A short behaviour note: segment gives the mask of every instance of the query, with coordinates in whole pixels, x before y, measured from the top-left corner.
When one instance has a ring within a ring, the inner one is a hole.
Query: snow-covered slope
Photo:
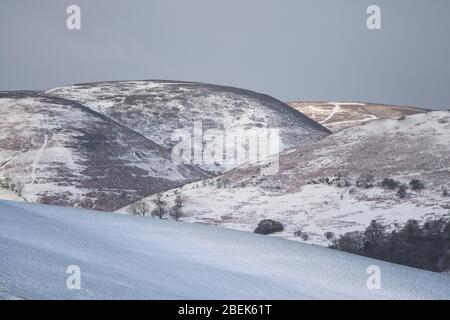
[[[189,166],[177,165],[172,161],[170,152],[139,134],[79,104],[59,98],[48,97],[32,92],[18,92],[14,93],[0,93],[0,187],[14,191],[28,201],[110,210],[117,209],[151,193],[169,189],[207,176],[202,170]]]
[[[332,250],[285,240],[199,225],[155,220],[82,210],[4,201],[0,201],[0,298],[49,299],[269,299],[450,299],[450,277],[361,257]],[[81,274],[81,290],[67,290],[66,282],[69,276],[66,272],[69,266],[79,266]],[[377,265],[381,272],[381,290],[370,290],[367,286],[367,267]]]
[[[214,129],[223,131],[230,130],[265,128],[280,129],[281,150],[302,146],[309,142],[317,140],[329,134],[328,130],[287,105],[269,96],[246,90],[207,84],[187,82],[159,81],[154,81],[127,81],[94,83],[74,85],[48,90],[45,94],[66,98],[80,103],[142,134],[146,137],[164,147],[171,149],[179,140],[172,141],[173,135],[177,129],[185,129],[193,133],[194,121],[202,122],[203,130]],[[199,165],[203,169],[213,172],[222,172],[238,165],[222,163],[216,164],[204,163]]]
[[[184,201],[184,221],[205,223],[252,232],[260,220],[274,219],[283,223],[285,230],[275,235],[291,239],[325,245],[331,244],[323,235],[327,232],[333,232],[336,236],[346,232],[365,229],[373,218],[392,226],[403,223],[410,219],[424,220],[428,218],[450,215],[450,197],[443,196],[443,189],[450,190],[450,111],[425,113],[409,116],[401,120],[376,120],[361,126],[349,128],[330,135],[315,144],[285,152],[280,157],[280,169],[276,175],[262,175],[259,166],[249,166],[238,168],[219,177],[191,184],[163,193],[163,199],[171,205],[178,193]],[[423,191],[408,190],[406,198],[400,198],[395,190],[387,190],[377,185],[385,178],[393,178],[407,185],[412,179],[419,179],[426,185]],[[374,176],[373,188],[356,187],[356,180],[370,175]],[[144,199],[152,209],[154,196]],[[126,207],[119,212],[128,212]],[[350,185],[346,186],[346,178]]]
[[[335,102],[288,102],[290,106],[301,112],[334,132],[346,128],[359,125],[375,119],[381,119],[385,118],[398,119],[404,116],[425,112],[429,110],[411,107],[395,106],[370,103]]]

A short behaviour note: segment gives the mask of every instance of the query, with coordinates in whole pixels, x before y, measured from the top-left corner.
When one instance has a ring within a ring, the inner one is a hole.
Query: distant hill
[[[181,141],[173,138],[177,130],[185,130],[190,137],[194,130],[194,124],[199,122],[204,133],[209,129],[217,130],[226,136],[231,131],[239,133],[246,130],[273,129],[279,130],[281,145],[266,155],[317,141],[330,133],[327,129],[285,104],[269,96],[241,89],[189,82],[157,81],[120,81],[83,84],[53,89],[42,92],[32,91],[0,92],[0,196],[9,199],[23,199],[27,201],[104,210],[114,210],[132,203],[143,197],[225,172],[242,164],[241,159],[231,162],[176,162],[171,149]],[[245,151],[252,142],[244,140],[235,144]],[[235,146],[234,139],[226,140],[226,148]],[[205,141],[200,141],[200,146],[204,147]]]
[[[375,119],[384,119],[382,118],[398,119],[405,116],[430,111],[421,108],[397,106],[369,103],[335,102],[288,102],[290,106],[306,115],[334,132],[346,128],[362,124]]]
[[[168,189],[209,176],[200,169],[184,165],[177,165],[173,162],[169,151],[139,134],[75,102],[55,97],[49,97],[37,92],[19,92],[15,93],[0,93],[0,188],[11,190],[27,201],[108,210],[117,209],[152,193]]]
[[[224,132],[228,130],[241,130],[264,128],[280,129],[281,142],[280,151],[302,146],[308,143],[316,141],[330,133],[327,129],[281,102],[269,96],[247,90],[208,84],[189,82],[148,80],[150,81],[125,81],[90,83],[69,86],[47,90],[46,94],[72,100],[100,113],[117,122],[138,132],[163,147],[170,149],[178,142],[172,140],[172,136],[177,129],[186,129],[192,133],[194,121],[202,121],[203,130],[216,129]],[[198,166],[203,169],[215,173],[222,173],[243,163],[236,164],[216,163],[205,163]],[[227,147],[233,142],[227,142]]]
[[[324,245],[331,244],[324,233],[331,232],[336,236],[351,231],[364,230],[374,218],[392,227],[412,219],[423,220],[450,215],[450,200],[445,191],[450,192],[450,111],[438,111],[412,115],[399,120],[387,119],[374,120],[366,124],[345,129],[332,134],[313,144],[282,153],[279,158],[280,168],[278,173],[271,175],[261,175],[261,166],[246,166],[238,168],[218,177],[197,182],[163,193],[163,199],[171,204],[178,194],[184,199],[182,221],[206,223],[239,230],[252,231],[262,219],[273,219],[284,224],[284,231],[274,234],[290,239]],[[386,178],[393,179],[399,184],[404,184],[408,188],[403,198],[398,195],[399,189],[397,185],[391,190],[379,184]],[[419,180],[424,186],[424,190],[415,190],[408,184],[414,179]],[[153,196],[144,200],[153,208]],[[119,211],[127,213],[127,207]]]

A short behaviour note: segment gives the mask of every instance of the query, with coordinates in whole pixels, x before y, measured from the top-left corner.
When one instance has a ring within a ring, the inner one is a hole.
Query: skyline
[[[328,0],[241,1],[233,0],[227,2],[199,0],[181,1],[172,0],[132,1],[76,1],[81,9],[81,30],[68,30],[66,26],[67,9],[74,1],[40,1],[21,0],[1,3],[0,16],[2,49],[0,53],[0,90],[42,90],[71,84],[102,81],[157,79],[202,82],[243,88],[271,95],[282,101],[357,101],[440,109],[450,109],[450,92],[445,85],[450,82],[450,42],[442,40],[442,36],[450,33],[450,22],[445,17],[450,8],[450,1],[437,0],[430,3],[423,0],[376,1],[356,0],[339,3]],[[381,7],[382,30],[367,30],[367,9],[372,3]]]

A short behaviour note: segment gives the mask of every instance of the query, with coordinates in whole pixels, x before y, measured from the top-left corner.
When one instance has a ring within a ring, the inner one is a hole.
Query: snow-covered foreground
[[[272,237],[268,237],[196,224],[187,224],[106,213],[5,201],[0,201],[0,298],[48,299],[52,298],[65,299],[114,299],[142,298],[153,299],[348,299],[450,299],[450,277],[356,256],[323,248]],[[70,290],[66,288],[67,267],[75,264],[81,268],[81,290]],[[371,290],[367,289],[367,268],[374,264],[381,268],[381,290]]]

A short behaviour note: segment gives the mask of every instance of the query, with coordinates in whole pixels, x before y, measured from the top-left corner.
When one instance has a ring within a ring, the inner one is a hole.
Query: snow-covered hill
[[[261,167],[249,166],[238,168],[219,177],[194,183],[163,193],[163,199],[171,206],[177,195],[181,195],[183,202],[184,221],[205,223],[239,230],[252,231],[262,219],[273,219],[283,223],[285,230],[275,234],[290,239],[325,245],[331,244],[324,234],[331,231],[337,236],[349,231],[364,230],[373,218],[390,225],[401,224],[410,219],[424,220],[428,218],[450,215],[450,197],[444,195],[444,190],[450,190],[450,111],[415,114],[400,120],[387,119],[374,121],[334,133],[314,144],[284,152],[280,157],[280,171],[274,175],[261,175]],[[396,190],[389,190],[378,185],[385,178],[392,178],[406,185],[413,179],[420,179],[425,186],[424,190],[407,190],[404,198],[399,197]],[[357,186],[356,180],[368,180],[372,187]],[[154,196],[144,199],[153,208]],[[119,212],[128,212],[126,207]]]
[[[332,250],[275,238],[193,224],[187,224],[125,216],[107,213],[4,201],[0,201],[0,299],[242,299],[450,299],[450,277],[361,257]],[[368,290],[367,282],[370,275],[366,272],[370,266],[379,266],[381,274],[381,290]],[[80,290],[68,290],[66,283],[70,275],[65,272],[69,266],[78,266],[80,271]]]
[[[280,129],[281,151],[304,145],[309,142],[315,141],[329,134],[328,130],[287,105],[269,96],[242,89],[206,84],[187,82],[155,81],[125,81],[92,83],[75,85],[47,90],[46,94],[56,96],[75,101],[118,122],[127,127],[132,128],[146,137],[164,147],[170,149],[179,141],[172,136],[178,129],[185,129],[193,134],[194,121],[201,122],[204,130],[215,129],[224,132],[263,128]],[[231,163],[203,163],[198,165],[203,169],[219,173],[235,167],[242,163],[237,160],[237,164]],[[235,140],[226,142],[227,148]]]
[[[172,161],[170,152],[139,134],[77,103],[59,98],[45,96],[35,92],[18,92],[14,93],[0,93],[0,187],[8,189],[28,201],[107,210],[117,209],[151,193],[169,189],[208,176],[202,170],[189,166],[177,165]],[[7,195],[7,189],[0,193],[11,200],[11,194]]]
[[[336,102],[288,102],[290,106],[301,112],[334,132],[346,128],[359,125],[375,119],[381,119],[385,118],[398,119],[402,117],[419,113],[427,112],[428,110],[419,108],[398,106],[394,106],[370,103]]]

